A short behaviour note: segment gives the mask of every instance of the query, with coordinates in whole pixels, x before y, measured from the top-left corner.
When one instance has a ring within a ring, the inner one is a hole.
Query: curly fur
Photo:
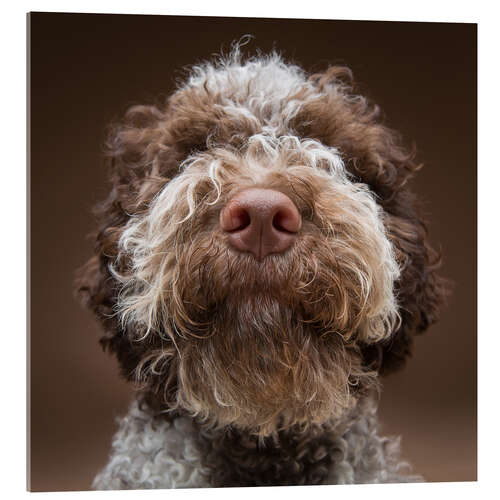
[[[95,489],[134,489],[251,486],[347,484],[409,482],[419,482],[423,478],[411,474],[409,465],[400,459],[399,439],[379,437],[375,406],[370,402],[353,412],[340,424],[314,427],[306,431],[287,430],[264,440],[232,429],[224,432],[201,428],[191,419],[185,417],[169,420],[134,402],[126,416],[120,420],[118,432],[114,436],[110,459],[106,467],[95,479],[93,485]]]
[[[339,66],[309,77],[299,67],[286,64],[276,54],[242,62],[237,48],[229,57],[193,68],[187,82],[161,106],[136,106],[128,111],[123,124],[112,127],[108,143],[112,190],[107,200],[96,209],[102,225],[96,237],[96,255],[80,272],[79,288],[84,300],[102,322],[106,332],[100,343],[118,356],[125,377],[142,385],[143,413],[135,407],[122,422],[111,461],[96,483],[100,487],[143,487],[397,481],[397,461],[389,443],[376,435],[373,411],[367,409],[379,376],[399,368],[411,351],[412,339],[436,320],[445,288],[436,272],[438,257],[427,242],[427,231],[407,182],[419,167],[399,144],[396,134],[380,123],[378,108],[353,92],[350,71]],[[269,187],[285,193],[298,208],[303,222],[298,239],[286,253],[269,255],[262,263],[229,247],[219,224],[219,213],[234,194],[248,187]],[[186,450],[177,449],[177,432],[186,433]],[[158,456],[152,447],[159,441],[167,446]]]

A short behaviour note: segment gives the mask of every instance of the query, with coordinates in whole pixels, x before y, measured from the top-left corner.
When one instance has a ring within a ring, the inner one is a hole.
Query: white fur
[[[288,127],[288,122],[296,115],[305,99],[292,99],[295,94],[307,92],[310,97],[320,95],[308,81],[302,69],[296,66],[285,64],[276,53],[267,57],[252,59],[241,66],[238,52],[234,52],[229,58],[220,60],[218,64],[207,64],[200,66],[195,66],[186,86],[181,89],[205,86],[210,92],[218,97],[218,107],[229,115],[236,118],[240,117],[254,122],[258,129],[264,125],[268,127],[267,131],[271,129],[279,129],[282,134]]]
[[[200,467],[200,454],[195,443],[194,428],[192,422],[187,418],[179,418],[172,423],[154,420],[149,413],[140,409],[135,401],[131,406],[128,414],[120,420],[119,429],[113,438],[111,455],[107,467],[94,479],[93,489],[143,489],[204,487],[209,485]]]

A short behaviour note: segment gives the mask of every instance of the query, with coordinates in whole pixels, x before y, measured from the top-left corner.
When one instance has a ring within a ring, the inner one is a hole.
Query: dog
[[[338,66],[310,75],[276,53],[245,59],[237,46],[230,54],[191,68],[186,79],[164,104],[130,107],[121,123],[113,125],[105,148],[111,179],[110,195],[96,210],[99,222],[94,255],[79,273],[77,290],[104,327],[101,346],[117,356],[123,376],[138,385],[137,395],[114,438],[109,462],[92,483],[95,489],[124,489],[405,482],[422,480],[400,456],[398,439],[379,436],[376,409],[380,377],[400,369],[411,352],[414,337],[437,320],[446,288],[437,272],[441,256],[429,245],[426,224],[407,182],[420,167],[413,152],[404,148],[397,134],[382,123],[378,107],[356,92],[350,69]]]

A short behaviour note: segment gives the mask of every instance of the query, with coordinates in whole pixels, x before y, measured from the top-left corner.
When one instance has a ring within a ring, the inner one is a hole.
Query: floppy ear
[[[392,242],[396,257],[401,269],[401,274],[395,286],[401,320],[400,326],[387,341],[371,346],[366,346],[364,350],[366,362],[373,365],[382,375],[400,369],[411,352],[414,336],[423,332],[439,318],[439,310],[447,293],[447,282],[437,273],[440,263],[440,256],[429,244],[426,225],[419,214],[414,196],[407,189],[401,189],[390,201],[385,203],[385,223],[388,236]]]
[[[337,148],[341,153],[346,167],[357,181],[368,185],[384,211],[386,231],[393,245],[396,257],[401,269],[401,274],[395,286],[395,291],[402,321],[400,327],[393,333],[388,341],[374,345],[362,346],[366,364],[384,373],[398,369],[410,353],[414,335],[422,332],[438,319],[439,308],[446,293],[445,281],[436,273],[440,258],[429,244],[426,226],[419,212],[416,198],[408,188],[408,181],[420,167],[414,160],[414,152],[408,152],[401,146],[398,135],[381,123],[379,108],[354,92],[350,69],[342,67],[332,67],[324,73],[313,75],[310,80],[320,93],[317,97],[304,104],[295,119],[294,127],[299,135],[317,139],[329,146]]]
[[[121,364],[123,376],[131,380],[145,349],[141,343],[132,343],[117,317],[115,307],[119,290],[119,284],[108,268],[112,263],[116,266],[119,239],[131,215],[139,214],[147,209],[148,204],[158,189],[166,183],[178,165],[175,157],[164,144],[164,139],[160,125],[163,115],[156,107],[132,107],[126,114],[123,123],[111,127],[106,144],[106,166],[110,174],[111,190],[106,200],[95,207],[94,211],[98,221],[98,230],[95,234],[94,256],[77,272],[76,290],[83,303],[92,310],[104,328],[104,336],[99,340],[104,349],[116,354]],[[122,262],[121,266],[126,266],[127,262]]]

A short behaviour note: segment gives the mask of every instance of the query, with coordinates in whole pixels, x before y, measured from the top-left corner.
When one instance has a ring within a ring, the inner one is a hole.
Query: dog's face
[[[425,228],[416,213],[413,200],[404,184],[416,167],[410,156],[397,146],[393,133],[377,122],[377,111],[362,98],[351,94],[341,67],[309,78],[297,67],[284,65],[276,56],[240,64],[235,55],[223,64],[195,67],[188,82],[171,97],[164,108],[139,106],[130,110],[124,124],[115,128],[109,141],[113,188],[110,198],[99,209],[103,225],[97,239],[97,255],[82,272],[80,288],[108,330],[103,343],[117,353],[127,377],[143,381],[146,394],[162,408],[186,411],[216,425],[233,425],[263,435],[297,424],[304,426],[341,417],[374,384],[378,372],[397,366],[407,353],[411,336],[434,321],[443,286],[433,271],[432,253],[425,241]]]

